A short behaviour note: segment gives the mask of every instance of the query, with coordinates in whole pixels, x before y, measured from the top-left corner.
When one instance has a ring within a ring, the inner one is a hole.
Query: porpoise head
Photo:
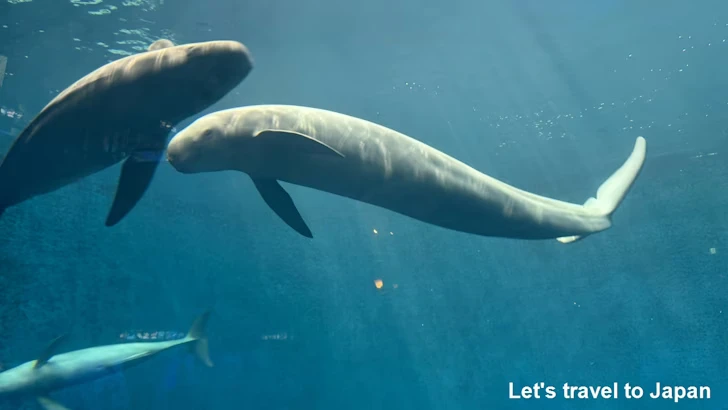
[[[277,148],[267,143],[265,138],[258,138],[260,131],[270,127],[275,120],[271,112],[253,106],[249,107],[235,108],[210,113],[199,118],[176,134],[169,142],[167,148],[167,161],[180,173],[191,173],[213,172],[227,170],[238,170],[252,176],[266,171],[270,150]]]
[[[144,61],[144,65],[155,67],[145,69],[153,73],[142,86],[146,91],[146,95],[158,96],[164,103],[148,98],[148,104],[159,104],[151,109],[166,118],[160,118],[167,121],[176,122],[202,111],[218,101],[238,85],[252,71],[253,63],[251,55],[244,45],[236,41],[214,41],[174,46],[169,40],[158,40],[150,46],[148,52],[139,55],[140,61]]]
[[[279,178],[282,172],[299,172],[290,170],[302,165],[296,165],[298,160],[316,162],[344,158],[342,153],[306,133],[315,134],[314,127],[304,114],[306,109],[300,107],[280,105],[256,105],[222,110],[208,114],[198,119],[175,135],[167,145],[167,161],[180,173],[196,173],[235,170],[243,172],[254,178]]]
[[[232,123],[233,117],[226,109],[206,115],[198,119],[175,135],[170,141],[167,147],[167,161],[180,173],[195,173],[221,171],[231,169],[233,158],[243,155],[245,140],[252,139],[254,130],[252,128],[246,131],[243,127],[237,127]]]

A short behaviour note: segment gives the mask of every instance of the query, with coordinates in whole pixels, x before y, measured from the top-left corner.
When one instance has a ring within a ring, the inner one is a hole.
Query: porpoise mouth
[[[167,162],[177,171],[181,173],[186,174],[194,173],[194,171],[188,166],[189,162],[187,156],[176,153],[170,153],[168,150],[166,158]]]
[[[183,170],[179,168],[180,163],[179,158],[179,154],[173,151],[168,148],[168,149],[166,153],[166,161],[175,168],[178,172],[183,172]]]

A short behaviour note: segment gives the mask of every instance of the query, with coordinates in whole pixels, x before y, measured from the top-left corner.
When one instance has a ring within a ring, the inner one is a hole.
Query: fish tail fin
[[[206,336],[205,328],[211,312],[207,310],[197,317],[190,329],[186,337],[191,340],[194,353],[206,366],[211,367],[214,365],[209,356],[207,334]]]
[[[623,200],[635,182],[641,171],[645,160],[646,152],[646,140],[640,135],[636,141],[632,152],[623,165],[616,171],[598,188],[596,196],[588,199],[583,206],[596,211],[605,217],[611,226],[611,217]],[[589,235],[587,234],[578,235],[556,238],[560,243],[573,243]]]

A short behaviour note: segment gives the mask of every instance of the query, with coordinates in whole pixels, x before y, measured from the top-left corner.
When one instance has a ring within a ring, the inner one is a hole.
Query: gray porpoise
[[[124,160],[115,197],[105,225],[113,226],[124,218],[142,197],[150,183],[164,151],[170,128],[179,122],[211,106],[238,85],[252,69],[252,58],[244,45],[234,41],[215,41],[174,46],[169,40],[158,40],[149,47],[149,51],[119,59],[97,69],[70,86],[52,100],[17,137],[0,165],[0,214],[7,208],[37,196],[54,191]]]
[[[342,114],[308,107],[277,105],[259,105],[223,110],[203,116],[175,135],[168,144],[167,155],[170,164],[182,173],[191,173],[236,170],[247,173],[268,205],[290,226],[304,236],[313,237],[290,197],[277,181],[283,181],[343,196],[378,206],[444,228],[484,236],[526,239],[557,239],[563,243],[573,242],[590,234],[602,231],[611,226],[611,217],[639,175],[646,156],[646,140],[638,136],[632,153],[624,164],[598,188],[596,198],[591,198],[583,205],[569,203],[526,192],[486,175],[435,149],[403,134],[374,123]]]

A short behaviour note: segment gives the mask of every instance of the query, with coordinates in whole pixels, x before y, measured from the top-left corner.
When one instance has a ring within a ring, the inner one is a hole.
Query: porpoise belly
[[[93,72],[65,90],[50,102],[31,122],[17,138],[0,166],[0,207],[12,206],[38,195],[49,193],[120,162],[133,152],[142,142],[162,150],[169,131],[163,124],[180,121],[191,107],[185,102],[180,102],[185,109],[170,115],[167,111],[175,111],[177,105],[163,101],[152,91],[156,79],[144,74],[145,69],[154,74],[160,70],[150,70],[148,65],[154,65],[154,61],[147,61],[140,56],[134,59],[123,59]]]
[[[0,166],[0,206],[12,206],[36,196],[51,192],[112,166],[128,157],[140,143],[142,131],[136,125],[132,126],[128,120],[124,121],[101,117],[84,124],[79,124],[78,119],[68,116],[70,118],[58,118],[35,127],[33,123],[18,137]],[[160,131],[153,130],[157,135]]]
[[[524,197],[475,181],[457,181],[434,174],[427,175],[405,172],[386,175],[369,168],[361,168],[357,160],[353,165],[348,157],[338,164],[322,164],[320,159],[306,164],[300,170],[278,175],[280,180],[353,199],[393,211],[412,218],[448,229],[485,236],[493,236],[537,239],[554,237],[554,226],[539,216],[543,208]],[[543,229],[533,222],[541,220]]]

